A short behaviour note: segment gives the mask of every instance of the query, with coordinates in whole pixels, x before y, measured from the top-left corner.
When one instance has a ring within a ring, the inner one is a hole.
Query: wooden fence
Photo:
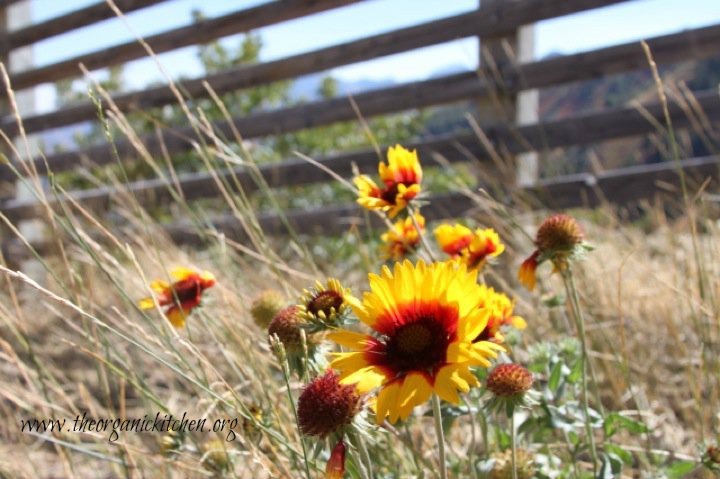
[[[235,128],[248,140],[356,119],[356,108],[368,117],[499,95],[511,99],[521,92],[649,68],[646,55],[639,42],[634,42],[550,59],[499,63],[496,70],[460,73],[356,94],[353,103],[347,98],[328,99],[213,123],[214,131],[229,138]],[[174,90],[165,85],[111,96],[117,114],[177,103],[176,91],[195,100],[209,97],[208,84],[218,95],[463,38],[512,39],[521,27],[543,20],[620,3],[630,0],[511,0],[487,3],[474,11],[263,63],[238,67],[179,83]],[[475,158],[488,163],[493,150],[517,154],[592,143],[656,132],[665,122],[662,104],[645,104],[643,108],[627,107],[595,111],[575,118],[515,125],[506,122],[482,125],[487,142],[479,141],[477,135],[462,134],[422,139],[409,145],[419,149],[424,157],[435,151],[455,163]],[[674,163],[639,166],[596,174],[587,173],[538,181],[529,186],[514,185],[513,192],[547,208],[565,208],[650,198],[678,182],[678,169],[701,179],[718,176],[718,157],[702,157]],[[160,53],[354,4],[359,0],[282,0],[204,20],[144,39],[154,52]],[[108,210],[114,200],[129,192],[143,204],[170,202],[178,185],[188,201],[220,195],[220,185],[231,190],[239,185],[249,193],[258,187],[255,173],[241,167],[218,172],[186,174],[172,183],[161,178],[128,183],[121,192],[109,187],[70,192],[69,197],[83,206],[98,211]],[[108,0],[41,23],[14,30],[4,30],[0,21],[0,59],[19,48],[115,16],[115,9],[128,13],[165,1],[159,0]],[[130,162],[135,150],[129,139],[118,139],[113,148],[105,144],[30,159],[11,156],[9,165],[0,165],[0,182],[16,182],[18,176],[66,171],[88,164],[103,165],[116,162],[116,155]],[[136,41],[9,75],[9,82],[15,92],[80,75],[80,63],[88,70],[97,70],[147,56],[147,50]],[[720,25],[674,33],[646,40],[658,65],[710,57],[720,52]],[[301,232],[341,232],[362,216],[354,204],[312,210],[288,211],[282,216]],[[715,91],[698,92],[686,103],[670,102],[669,113],[675,129],[706,128],[720,117],[720,95]],[[321,169],[302,160],[292,159],[259,167],[259,172],[271,188],[331,181],[331,177]],[[97,105],[87,102],[47,113],[26,115],[21,125],[26,134],[98,119]],[[162,136],[149,135],[140,139],[149,153],[173,153],[191,150],[198,137],[194,128],[189,126],[165,130]],[[68,198],[51,198],[43,204],[34,199],[0,198],[0,212],[13,222],[49,215],[47,204],[54,207]],[[375,151],[340,152],[317,161],[345,178],[352,174],[352,164],[367,173],[377,167]],[[436,194],[426,212],[429,218],[462,215],[472,204],[465,194]],[[168,234],[180,242],[198,242],[204,238],[183,223],[167,225]],[[273,234],[283,234],[288,224],[276,213],[259,213],[260,225]],[[229,216],[210,219],[207,226],[230,235],[243,235],[238,222]],[[7,109],[0,119],[0,130],[9,137],[20,134],[18,122]],[[1,13],[16,1],[0,0]]]

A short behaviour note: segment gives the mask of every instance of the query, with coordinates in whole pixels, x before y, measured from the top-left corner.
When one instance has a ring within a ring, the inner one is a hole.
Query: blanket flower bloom
[[[215,277],[208,271],[198,272],[182,266],[169,272],[174,282],[170,283],[162,280],[155,280],[150,285],[159,306],[165,308],[165,315],[174,327],[179,328],[184,327],[187,317],[193,309],[200,305],[202,296],[205,290],[215,285]],[[154,297],[145,297],[138,302],[138,306],[145,311],[155,307]]]
[[[362,302],[352,306],[358,318],[375,332],[371,335],[339,329],[330,334],[329,338],[353,351],[337,353],[330,366],[340,371],[340,379],[343,384],[355,384],[361,395],[379,387],[376,405],[376,420],[379,425],[388,415],[390,422],[407,418],[415,407],[425,402],[434,392],[442,399],[455,404],[459,402],[458,391],[464,392],[480,384],[469,368],[475,366],[487,367],[503,346],[487,341],[472,342],[486,326],[490,313],[489,309],[478,307],[482,292],[477,282],[477,271],[469,271],[464,265],[448,262],[426,264],[421,260],[415,265],[407,260],[402,263],[396,263],[392,271],[386,265],[380,275],[369,274],[370,291],[365,293]]]
[[[321,329],[338,324],[349,309],[349,304],[356,300],[351,294],[350,289],[343,287],[339,280],[330,277],[325,286],[318,280],[312,289],[304,289],[299,302],[300,314],[304,321],[309,325],[319,326]]]
[[[535,242],[536,250],[522,263],[518,273],[518,280],[531,292],[536,286],[536,270],[539,265],[548,259],[552,261],[555,271],[559,271],[565,268],[570,257],[577,253],[582,246],[584,237],[582,230],[574,218],[564,214],[555,214],[545,219],[537,231]]]
[[[393,226],[393,228],[382,235],[381,239],[386,245],[385,255],[387,259],[391,259],[395,261],[399,261],[417,250],[421,240],[421,236],[425,230],[425,218],[419,213],[414,214],[415,221],[420,229],[418,232],[412,217],[397,221]]]
[[[505,247],[500,240],[499,235],[491,228],[478,228],[474,231],[460,224],[442,224],[434,230],[436,239],[441,249],[450,256],[464,263],[471,269],[482,269],[489,258],[496,257],[504,252]]]
[[[390,218],[394,218],[413,199],[421,192],[422,171],[416,150],[408,150],[399,145],[388,148],[388,163],[380,162],[379,167],[379,175],[385,187],[381,189],[373,180],[366,175],[360,175],[354,178],[354,183],[358,189],[359,196],[357,202],[366,209],[385,211]]]
[[[491,341],[499,343],[505,342],[500,330],[502,326],[511,326],[517,329],[524,330],[527,325],[525,320],[519,316],[513,315],[514,303],[504,294],[496,291],[492,288],[485,285],[479,285],[483,292],[479,307],[491,310],[487,325],[480,334],[474,341]]]

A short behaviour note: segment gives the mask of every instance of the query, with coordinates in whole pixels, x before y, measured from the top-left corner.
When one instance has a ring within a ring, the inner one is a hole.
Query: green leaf
[[[543,303],[546,307],[551,308],[561,306],[565,304],[565,297],[561,295],[554,295],[550,297],[542,300]]]
[[[583,365],[582,361],[576,361],[573,366],[569,375],[568,376],[568,382],[572,383],[576,383],[582,378]]]
[[[622,429],[624,429],[633,434],[648,433],[648,428],[644,424],[621,415],[614,412],[609,414],[608,414],[603,423],[603,427],[606,437],[610,438],[617,432]]]
[[[625,464],[627,465],[631,465],[633,460],[632,454],[628,451],[617,445],[607,443],[604,447],[610,457],[615,456]]]
[[[692,472],[696,469],[697,465],[694,461],[677,461],[670,465],[665,471],[667,475],[668,479],[680,479],[684,477]]]
[[[601,461],[601,466],[595,479],[613,479],[614,477],[612,465],[612,461],[607,454],[603,454]]]
[[[548,383],[548,387],[551,391],[556,392],[560,384],[560,381],[562,377],[563,363],[558,361],[552,368],[549,379]]]

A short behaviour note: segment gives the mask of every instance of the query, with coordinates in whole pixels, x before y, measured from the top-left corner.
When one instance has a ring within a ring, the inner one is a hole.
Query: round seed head
[[[305,387],[298,400],[298,420],[301,432],[305,435],[323,437],[351,423],[353,419],[360,409],[361,403],[360,397],[353,385],[340,385],[338,374],[331,370],[318,377]]]
[[[490,457],[494,460],[493,467],[489,475],[490,479],[513,479],[513,474],[512,453],[509,449],[505,451],[493,453]],[[518,479],[530,479],[535,477],[535,467],[533,454],[529,451],[519,448],[516,452],[516,467]]]
[[[549,217],[542,223],[537,232],[535,243],[541,253],[556,252],[567,252],[571,251],[582,242],[584,236],[581,228],[575,219],[565,214],[556,214]]]
[[[213,439],[203,444],[202,449],[203,455],[201,461],[202,466],[211,471],[218,472],[226,471],[230,466],[230,457],[227,451],[228,444],[218,439]]]
[[[268,327],[271,321],[286,304],[284,296],[280,292],[270,289],[263,291],[253,300],[250,310],[251,315],[256,324],[263,329]]]
[[[268,327],[268,334],[271,338],[274,334],[277,336],[287,352],[292,353],[297,353],[302,351],[302,346],[301,327],[303,323],[301,316],[301,309],[297,306],[289,306],[279,311],[270,323]]]
[[[487,387],[495,396],[502,397],[510,397],[523,395],[532,388],[533,380],[532,374],[528,370],[521,366],[516,364],[500,364],[489,375],[487,381]]]

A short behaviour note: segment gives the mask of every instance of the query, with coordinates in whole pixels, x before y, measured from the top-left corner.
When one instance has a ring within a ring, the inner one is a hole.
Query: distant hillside
[[[595,110],[631,106],[633,102],[649,103],[658,101],[657,90],[649,69],[645,70],[542,90],[540,96],[540,117],[546,120],[569,117]],[[600,146],[584,147],[575,147],[550,157],[542,170],[546,176],[583,171],[591,171],[595,168],[608,169],[636,164],[660,162],[666,159],[651,138],[629,138],[604,143]],[[708,60],[681,63],[661,68],[661,75],[666,86],[671,87],[684,82],[692,92],[717,88],[720,81],[720,57]],[[710,154],[712,149],[692,135],[680,135],[685,144],[683,155],[690,157]]]

